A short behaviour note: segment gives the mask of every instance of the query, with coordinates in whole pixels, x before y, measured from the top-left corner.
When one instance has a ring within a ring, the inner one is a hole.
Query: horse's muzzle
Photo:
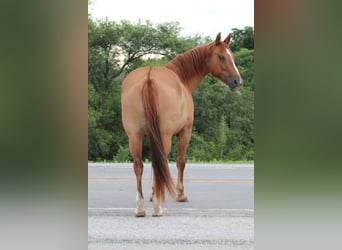
[[[226,82],[230,89],[233,91],[237,90],[243,83],[243,81],[241,77],[239,76],[228,76],[230,77],[226,77]]]

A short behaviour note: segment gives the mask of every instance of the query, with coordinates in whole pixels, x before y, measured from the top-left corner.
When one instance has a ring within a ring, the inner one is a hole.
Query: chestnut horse
[[[152,196],[151,196],[154,209],[152,216],[161,216],[163,212],[159,202],[165,202],[165,189],[170,196],[180,202],[187,200],[183,185],[183,175],[186,158],[186,151],[190,141],[194,117],[194,108],[192,93],[206,75],[210,73],[223,82],[232,90],[236,90],[242,83],[242,79],[234,62],[234,56],[229,46],[231,33],[221,42],[221,33],[218,33],[215,41],[209,44],[197,47],[179,55],[163,67],[147,67],[139,68],[131,72],[123,81],[121,101],[122,109],[122,122],[129,139],[129,149],[134,162],[134,170],[137,182],[137,191],[135,216],[145,216],[144,199],[142,189],[142,175],[143,171],[142,154],[142,140],[145,135],[149,136],[150,151],[153,173]],[[176,188],[173,182],[168,165],[167,158],[170,152],[173,135],[178,137],[178,153],[177,160],[178,178]]]

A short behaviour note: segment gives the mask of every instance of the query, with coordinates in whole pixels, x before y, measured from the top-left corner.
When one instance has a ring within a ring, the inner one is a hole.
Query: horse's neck
[[[174,71],[179,77],[183,84],[187,86],[187,87],[192,93],[203,79],[208,72],[206,61],[207,53],[207,46],[201,46],[179,55],[166,65],[165,66],[170,69]]]

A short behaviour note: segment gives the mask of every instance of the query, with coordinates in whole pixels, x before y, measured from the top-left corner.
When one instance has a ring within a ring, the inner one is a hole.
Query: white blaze
[[[232,61],[233,65],[234,68],[237,73],[238,71],[239,76],[240,74],[236,66],[234,60],[233,62],[233,58],[231,53],[228,48],[227,50],[226,48],[227,53],[230,57]],[[240,80],[241,82],[241,79]]]

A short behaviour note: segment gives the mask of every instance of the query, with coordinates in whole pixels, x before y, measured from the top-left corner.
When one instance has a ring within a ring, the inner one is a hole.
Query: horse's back
[[[148,72],[151,69],[149,78],[156,88],[158,99],[157,109],[159,114],[160,128],[162,133],[170,133],[175,134],[185,125],[193,120],[193,104],[191,94],[186,89],[180,81],[177,75],[170,69],[163,67],[144,67],[132,71],[124,80],[122,88],[122,117],[124,126],[127,133],[146,133],[146,124],[144,106],[142,95],[142,89],[148,78]]]

